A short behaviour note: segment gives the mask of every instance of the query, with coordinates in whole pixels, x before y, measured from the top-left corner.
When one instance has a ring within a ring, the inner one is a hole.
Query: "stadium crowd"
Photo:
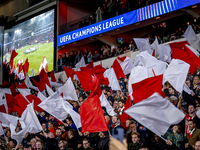
[[[156,3],[160,1],[161,0],[138,0],[134,1],[128,0],[106,0],[100,4],[95,13],[95,14],[88,16],[88,18],[86,19],[82,19],[82,20],[78,22],[79,28],[90,25],[91,24],[96,23],[109,18],[120,15],[121,14],[126,13],[130,11],[138,9],[142,7],[148,6],[148,5]]]
[[[112,117],[108,115],[106,108],[102,107],[109,131],[89,133],[90,132],[81,133],[81,129],[77,129],[71,117],[67,116],[63,123],[58,120],[53,116],[44,111],[40,112],[35,111],[44,131],[37,133],[27,133],[23,139],[22,144],[18,145],[15,140],[11,138],[11,132],[9,128],[4,128],[5,135],[0,136],[0,150],[23,150],[65,150],[108,150],[110,145],[110,150],[116,150],[121,148],[112,149],[112,145],[119,145],[120,141],[113,141],[114,134],[111,130],[123,128],[125,133],[122,136],[126,138],[127,146],[126,144],[120,149],[137,150],[167,150],[183,149],[186,150],[199,150],[200,146],[200,119],[195,115],[200,106],[200,88],[199,69],[192,75],[188,74],[186,81],[186,85],[194,92],[190,95],[184,92],[182,94],[178,93],[169,83],[165,83],[162,90],[165,94],[165,98],[169,100],[172,104],[186,114],[185,118],[178,124],[171,126],[163,137],[165,141],[132,118],[126,120],[125,127],[122,127],[120,116],[124,114],[124,106],[126,102],[128,94],[128,75],[124,78],[120,78],[118,81],[120,85],[121,91],[114,91],[109,87],[105,85],[101,85],[101,89],[112,107],[116,114]],[[78,113],[80,112],[80,107],[90,94],[89,91],[84,92],[78,80],[73,81],[79,101],[69,101],[72,106],[74,111]],[[32,89],[31,94],[37,96],[38,91]],[[22,126],[18,124],[15,130],[20,131]],[[63,84],[66,82],[59,79],[56,81]],[[19,116],[18,112],[13,112],[13,115]],[[134,105],[134,101],[131,101],[132,105]],[[55,91],[54,86],[51,90]],[[46,90],[46,94],[48,97],[48,93]]]

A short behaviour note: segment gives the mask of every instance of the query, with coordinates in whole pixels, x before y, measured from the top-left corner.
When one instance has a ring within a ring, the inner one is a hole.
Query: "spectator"
[[[99,6],[96,12],[96,22],[99,22],[103,20],[103,13],[104,13],[101,7]]]
[[[77,63],[81,60],[82,56],[80,52],[79,50],[75,58],[75,63]]]
[[[194,146],[196,142],[196,141],[200,140],[200,129],[196,129],[195,126],[194,120],[189,120],[188,122],[188,126],[189,130],[186,136],[188,141],[188,145]]]
[[[195,150],[200,150],[200,141],[197,141],[195,144]]]
[[[69,137],[68,146],[70,148],[76,149],[77,145],[78,145],[78,141],[76,137],[75,136],[75,130],[74,129],[70,129],[68,133],[68,139]]]
[[[66,67],[67,67],[67,62],[66,53],[63,53],[62,61],[62,65]]]
[[[133,132],[131,135],[132,139],[132,143],[128,143],[128,149],[132,149],[139,150],[141,145],[142,145],[142,141],[141,143],[139,136],[141,135],[137,132]]]
[[[44,150],[42,146],[42,145],[41,141],[37,141],[36,144],[36,150]]]
[[[183,135],[182,135],[180,126],[178,125],[174,125],[172,128],[172,132],[171,130],[166,133],[165,135],[166,139],[171,141],[173,143],[180,149],[183,147],[181,146],[184,139]]]
[[[59,55],[58,64],[58,71],[63,71],[62,62],[62,57],[63,56]]]
[[[62,150],[67,150],[68,149],[67,145],[67,141],[65,140],[60,140],[59,143],[59,149]]]
[[[101,55],[97,52],[99,51],[95,51],[95,55],[93,57],[94,62],[95,61],[99,60],[100,56]]]
[[[83,147],[84,149],[82,150],[90,150],[91,149],[90,145],[90,141],[86,138],[84,138],[82,144],[83,142]]]
[[[87,56],[87,63],[91,63],[92,61],[92,55],[90,51]]]
[[[98,141],[97,148],[95,149],[100,150],[109,150],[109,142],[110,140],[107,132],[100,132],[99,134],[100,140]]]

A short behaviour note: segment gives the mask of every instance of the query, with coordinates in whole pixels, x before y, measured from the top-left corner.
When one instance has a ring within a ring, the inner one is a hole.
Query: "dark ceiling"
[[[8,1],[10,0],[0,0],[0,5]]]

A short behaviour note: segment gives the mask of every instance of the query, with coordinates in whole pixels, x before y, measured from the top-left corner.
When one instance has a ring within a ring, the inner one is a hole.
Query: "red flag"
[[[20,61],[20,63],[18,65],[18,74],[23,70],[22,63],[22,61]]]
[[[123,113],[124,114],[120,115],[121,124],[124,129],[128,130],[128,128],[126,126],[126,121],[127,119],[131,119],[131,117],[125,113],[124,112],[126,110],[131,107],[131,100],[130,96],[128,96],[126,102],[125,106],[124,104],[124,109]]]
[[[10,95],[12,94],[5,93],[8,110],[8,113],[11,114],[16,111],[17,111],[15,108],[15,106],[20,107],[17,101],[14,97],[15,96]]]
[[[40,73],[39,75],[40,79],[39,83],[37,83],[37,85],[39,89],[41,92],[46,89],[46,84],[50,87],[51,87],[47,74],[44,69],[45,68],[43,68]]]
[[[17,93],[15,85],[12,83],[10,87],[9,87],[13,96],[17,95],[19,93]]]
[[[119,56],[116,58],[122,62],[126,59],[126,56],[120,57]]]
[[[63,68],[68,78],[71,77],[72,81],[73,80],[75,73],[75,71],[69,66],[68,65],[69,68],[63,66]]]
[[[13,67],[13,63],[14,59],[18,54],[15,50],[12,50],[10,60],[10,69],[14,68]]]
[[[29,65],[28,58],[27,58],[23,66],[22,66],[24,73],[25,78],[26,77],[26,73],[28,73],[29,67]]]
[[[0,112],[5,113],[6,113],[6,110],[4,105],[0,105]]]
[[[132,97],[133,95],[134,101],[135,104],[143,100],[148,98],[149,97],[154,93],[157,92],[161,95],[162,89],[162,83],[163,75],[158,75],[160,76],[151,77],[141,81],[141,82],[136,83],[132,84],[133,92]]]
[[[44,111],[43,109],[42,109],[38,106],[41,102],[41,100],[37,97],[33,95],[27,95],[26,98],[28,99],[30,103],[34,102],[34,109],[39,112]]]
[[[106,70],[107,69],[103,68],[101,64],[99,65],[98,65],[93,68],[92,67],[92,71],[96,76],[99,80],[100,84],[103,84],[108,86],[109,84],[108,78],[105,78],[103,75]]]
[[[87,65],[86,66],[87,68],[92,69],[94,66],[93,61]]]
[[[16,109],[20,116],[21,116],[23,112],[26,108],[29,103],[23,96],[22,94],[19,94],[15,96],[15,98],[18,103],[20,107],[16,106],[14,108]]]
[[[50,78],[51,76],[51,81],[56,82],[56,77],[55,79],[54,71],[52,70],[49,76]]]
[[[99,98],[101,96],[102,92],[100,86],[100,84],[98,78],[94,75],[92,76],[94,77],[93,80],[92,87],[93,87],[90,94],[88,98],[91,98],[97,95]]]
[[[82,130],[83,133],[87,132],[87,131],[91,133],[96,132],[104,131],[108,131],[108,128],[106,122],[100,102],[99,98],[97,95],[93,97],[86,100],[80,107],[80,114],[81,118]]]
[[[81,84],[84,91],[88,91],[92,90],[93,86],[92,88],[92,82],[93,80],[91,75],[90,72],[84,71],[76,71],[76,74]]]
[[[117,60],[116,58],[115,60],[112,67],[114,70],[118,80],[119,78],[120,80],[120,76],[122,78],[126,78],[120,65],[118,61]]]
[[[24,89],[28,88],[25,83],[24,81],[20,84],[17,82],[15,82],[16,89],[17,88],[22,88]]]
[[[188,43],[186,42],[181,42],[183,43],[177,42],[173,43],[171,43],[170,46],[172,50],[171,58],[174,59],[178,59],[182,60],[187,63],[190,64],[190,68],[189,70],[191,73],[192,74],[197,70],[198,66],[198,59],[196,63],[195,59],[196,61],[195,57],[196,58],[194,55],[196,54],[192,55],[192,54],[185,45],[185,43]]]
[[[86,67],[80,67],[80,70],[83,71],[84,71],[91,75],[93,74],[93,71],[90,69]]]

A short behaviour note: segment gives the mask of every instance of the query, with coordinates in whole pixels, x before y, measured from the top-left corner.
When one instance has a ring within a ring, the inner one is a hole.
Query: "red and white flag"
[[[172,125],[177,124],[182,120],[184,119],[185,115],[184,113],[175,107],[174,106],[169,100],[165,99],[157,93],[154,93],[149,97],[137,103],[125,111],[125,113],[126,113],[141,124],[156,134],[161,137],[163,135],[167,132],[168,128]]]
[[[120,57],[116,57],[121,61],[122,61],[120,64],[121,67],[123,71],[124,75],[126,75],[132,72],[130,71],[132,70],[134,66],[132,60],[128,57],[125,56],[125,59],[121,59]]]

